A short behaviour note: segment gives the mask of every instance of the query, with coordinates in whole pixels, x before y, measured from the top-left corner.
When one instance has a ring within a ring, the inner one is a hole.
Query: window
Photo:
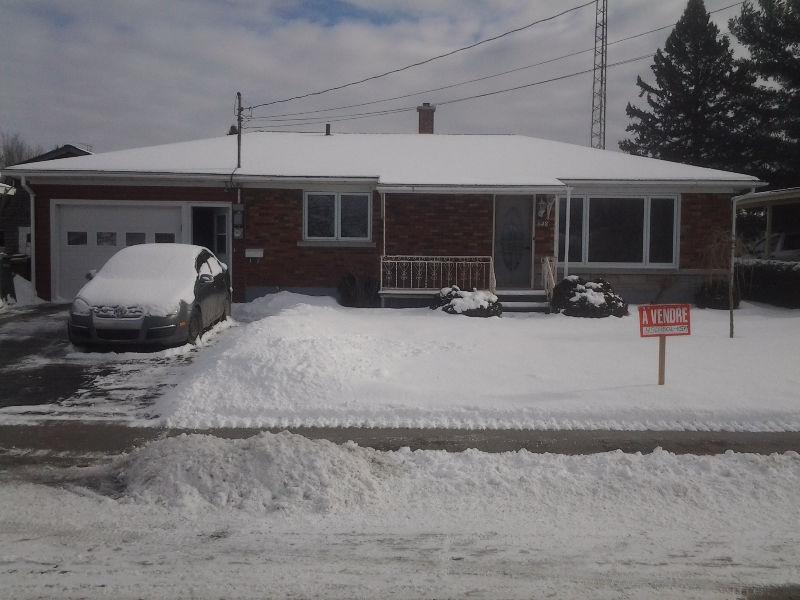
[[[116,232],[96,232],[96,246],[116,246]]]
[[[575,262],[582,262],[583,250],[583,198],[573,196],[570,200],[570,238],[569,257],[570,263]],[[561,198],[559,208],[559,245],[558,260],[563,261],[564,257],[566,238],[566,198]]]
[[[627,197],[600,196],[596,197],[571,197],[569,263],[587,265],[596,263],[614,265],[670,266],[676,264],[677,199],[673,197]],[[566,199],[561,197],[559,207],[559,238],[558,259],[563,263],[566,226]]]
[[[175,233],[155,233],[154,236],[155,243],[175,243]]]
[[[72,246],[87,245],[88,241],[88,234],[84,231],[80,232],[72,231],[67,231],[67,245]]]
[[[304,219],[304,239],[311,240],[350,241],[368,241],[371,237],[371,208],[370,193],[307,193],[305,198]]]
[[[126,246],[130,246],[142,244],[146,243],[146,234],[138,232],[127,232],[126,235]]]
[[[675,213],[675,200],[671,198],[651,198],[650,203],[650,220],[649,263],[674,263],[674,235]]]
[[[602,262],[643,263],[644,207],[644,198],[591,198],[589,205],[589,223],[588,258],[589,262]]]
[[[227,216],[223,213],[219,213],[215,215],[215,232],[214,253],[221,255],[227,254]]]

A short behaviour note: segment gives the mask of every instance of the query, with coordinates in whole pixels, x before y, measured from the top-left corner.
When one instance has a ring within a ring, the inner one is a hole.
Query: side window
[[[116,240],[117,235],[116,232],[96,232],[96,246],[116,246],[117,243]]]
[[[126,246],[130,246],[142,244],[146,243],[146,234],[138,232],[127,232],[126,235]]]
[[[83,231],[67,231],[67,245],[72,246],[83,246],[87,245],[88,241],[88,236],[87,232]]]
[[[155,243],[175,243],[175,233],[155,233],[154,236]]]

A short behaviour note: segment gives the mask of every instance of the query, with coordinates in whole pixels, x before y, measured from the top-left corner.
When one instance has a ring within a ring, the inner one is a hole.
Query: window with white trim
[[[371,195],[367,193],[306,192],[304,196],[304,226],[303,239],[310,241],[371,241]]]
[[[571,197],[570,220],[570,264],[623,266],[676,266],[677,213],[678,203],[675,196],[605,196]],[[561,197],[559,208],[559,246],[558,259],[563,263],[566,228],[566,199]]]

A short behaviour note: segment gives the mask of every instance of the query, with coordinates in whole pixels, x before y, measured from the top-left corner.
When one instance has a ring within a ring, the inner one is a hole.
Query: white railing
[[[491,256],[426,256],[386,255],[381,257],[381,274],[380,287],[381,291],[409,290],[435,290],[454,285],[466,290],[479,289],[495,291],[496,284],[493,260]]]
[[[542,257],[542,286],[545,291],[547,300],[552,301],[554,287],[556,286],[556,257]]]

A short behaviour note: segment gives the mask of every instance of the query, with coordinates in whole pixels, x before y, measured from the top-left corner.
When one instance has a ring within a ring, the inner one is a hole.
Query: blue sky
[[[2,7],[5,26],[0,41],[0,131],[20,134],[31,143],[47,148],[64,143],[89,144],[96,152],[223,135],[231,124],[234,93],[240,88],[248,105],[327,87],[414,62],[559,12],[580,3],[560,0],[346,0],[225,0],[137,0],[5,0]],[[433,88],[526,65],[593,46],[594,11],[591,6],[545,24],[437,62],[363,85],[255,112],[262,116],[351,104]],[[591,101],[591,75],[439,108],[436,113],[436,131],[443,133],[517,133],[582,144],[588,143]],[[408,107],[413,110],[380,117],[333,122],[334,132],[415,132],[417,124],[413,106],[515,86],[591,68],[592,54],[587,54],[478,83],[363,108],[338,111],[329,115]],[[613,0],[608,35],[612,40],[677,21],[685,6],[685,0]],[[636,74],[649,75],[649,60],[609,70],[608,147],[614,149],[626,126],[625,104],[637,101]],[[610,62],[652,52],[663,44],[667,31],[610,48]],[[714,17],[724,32],[735,8]],[[725,0],[706,0],[709,11],[731,3]],[[295,127],[321,131],[323,123]]]

